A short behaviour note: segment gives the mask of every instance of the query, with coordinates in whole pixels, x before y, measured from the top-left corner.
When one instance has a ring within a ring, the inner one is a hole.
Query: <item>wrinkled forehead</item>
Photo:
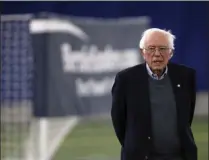
[[[153,47],[151,46],[156,47],[169,47],[169,40],[167,35],[163,33],[159,32],[154,32],[148,35],[147,36],[145,39],[145,47]]]

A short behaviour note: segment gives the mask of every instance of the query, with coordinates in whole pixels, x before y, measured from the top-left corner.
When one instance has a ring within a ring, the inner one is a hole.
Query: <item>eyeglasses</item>
[[[148,54],[152,54],[153,56],[154,52],[155,54],[157,49],[159,53],[165,55],[163,54],[167,54],[170,53],[172,49],[167,47],[147,47],[149,48],[144,48],[145,52]]]

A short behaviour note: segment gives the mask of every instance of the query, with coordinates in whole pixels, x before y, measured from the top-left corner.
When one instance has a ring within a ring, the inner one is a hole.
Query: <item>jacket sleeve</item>
[[[190,75],[190,85],[191,91],[190,89],[191,99],[191,106],[190,115],[190,119],[189,122],[191,127],[192,124],[194,115],[196,102],[196,74],[195,70],[192,70],[191,74]]]
[[[126,116],[126,112],[125,95],[125,85],[124,81],[119,74],[117,74],[115,80],[115,81],[112,88],[112,101],[111,116],[114,129],[117,137],[119,141],[122,146],[124,145],[125,134]]]

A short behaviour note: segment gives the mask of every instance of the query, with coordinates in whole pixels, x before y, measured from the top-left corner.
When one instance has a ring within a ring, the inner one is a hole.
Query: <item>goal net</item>
[[[23,159],[24,155],[24,148],[26,140],[29,135],[29,128],[31,123],[32,117],[32,105],[31,101],[32,95],[32,91],[33,63],[33,59],[31,47],[31,42],[29,34],[28,26],[28,22],[30,18],[30,15],[19,16],[18,15],[14,16],[1,16],[1,69],[1,159]]]
[[[41,117],[38,118],[33,115],[33,92],[34,64],[34,57],[32,47],[29,24],[32,19],[32,15],[26,14],[28,15],[2,15],[1,18],[1,74],[0,78],[1,80],[1,151],[1,160],[47,160],[51,159],[63,138],[76,123],[77,119],[73,117],[53,118]]]

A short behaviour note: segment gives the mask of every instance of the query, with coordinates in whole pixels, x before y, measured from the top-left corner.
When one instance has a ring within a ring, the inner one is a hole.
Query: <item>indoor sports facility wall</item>
[[[154,2],[83,2],[36,2],[2,2],[3,8],[2,13],[6,14],[27,13],[31,13],[36,14],[42,12],[51,12],[68,16],[72,16],[85,18],[92,18],[107,19],[127,17],[135,17],[144,16],[149,17],[150,21],[150,27],[155,27],[167,29],[171,30],[174,35],[176,35],[175,48],[175,52],[173,57],[171,61],[178,63],[187,65],[194,68],[196,71],[197,84],[197,88],[198,95],[197,103],[198,103],[197,113],[207,113],[207,108],[208,101],[207,99],[209,75],[207,69],[209,65],[209,53],[209,46],[207,45],[209,40],[209,34],[208,30],[209,26],[208,18],[209,6],[207,2],[164,2],[162,3]],[[137,45],[140,35],[136,43]]]
[[[118,17],[143,16],[149,16],[151,19],[151,27],[155,27],[169,29],[176,35],[176,47],[175,56],[173,57],[173,61],[184,64],[194,67],[197,71],[197,86],[198,91],[208,91],[208,75],[209,75],[207,71],[209,51],[208,46],[209,37],[208,32],[209,24],[208,20],[209,12],[209,4],[206,2],[165,2],[161,3],[155,2],[90,2],[21,2],[12,2],[11,4],[8,2],[3,2],[2,5],[2,13],[6,14],[19,13],[37,13],[43,11],[53,12],[58,13],[62,13],[66,15],[85,17],[115,18]]]

